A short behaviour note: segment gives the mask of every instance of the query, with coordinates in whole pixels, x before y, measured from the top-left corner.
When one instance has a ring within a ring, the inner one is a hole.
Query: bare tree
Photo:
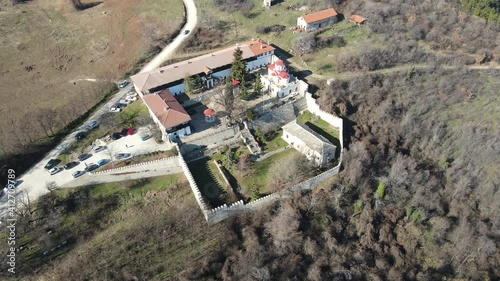
[[[269,170],[268,176],[270,180],[270,190],[276,191],[290,185],[296,184],[305,179],[310,173],[313,168],[311,163],[302,155],[298,154],[294,154],[287,157],[281,159],[273,163]]]

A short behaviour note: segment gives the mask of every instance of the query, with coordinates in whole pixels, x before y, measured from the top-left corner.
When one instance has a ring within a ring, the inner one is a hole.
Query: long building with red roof
[[[337,19],[338,13],[334,8],[330,8],[314,13],[305,15],[297,18],[297,27],[307,32],[316,29],[322,28],[335,23],[339,20]]]

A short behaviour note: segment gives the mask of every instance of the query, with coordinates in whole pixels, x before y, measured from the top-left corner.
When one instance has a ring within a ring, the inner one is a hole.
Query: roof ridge
[[[332,144],[331,142],[324,137],[317,133],[304,123],[301,122],[296,119],[295,120],[297,125],[298,125],[308,132],[309,133],[315,137],[323,143]]]

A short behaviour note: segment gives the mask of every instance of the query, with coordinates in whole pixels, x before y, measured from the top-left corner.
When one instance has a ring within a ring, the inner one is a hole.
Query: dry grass
[[[54,121],[54,130],[60,129],[70,121],[75,119],[103,98],[105,92],[112,88],[113,83],[121,79],[152,46],[159,44],[158,40],[169,37],[181,23],[184,14],[181,0],[133,0],[127,1],[109,0],[92,8],[78,12],[73,9],[69,1],[38,0],[11,7],[3,8],[0,12],[0,82],[5,90],[1,93],[3,114],[8,114],[11,118],[34,122],[32,114],[41,109],[54,110],[59,117]],[[8,153],[17,152],[20,148],[9,132],[1,135],[2,146]],[[17,129],[15,124],[3,121],[0,129],[10,132]],[[33,132],[33,139],[41,137],[42,132]],[[96,78],[96,82],[78,80],[84,78]]]

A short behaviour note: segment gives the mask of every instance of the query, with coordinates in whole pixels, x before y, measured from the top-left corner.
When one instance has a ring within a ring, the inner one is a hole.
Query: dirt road
[[[152,60],[147,64],[143,68],[139,73],[141,73],[153,70],[161,66],[161,64],[169,58],[181,44],[185,40],[187,39],[196,26],[198,20],[197,17],[197,9],[194,0],[183,0],[187,13],[187,21],[180,34],[165,48]],[[183,34],[184,30],[189,30],[189,33],[186,35]]]

